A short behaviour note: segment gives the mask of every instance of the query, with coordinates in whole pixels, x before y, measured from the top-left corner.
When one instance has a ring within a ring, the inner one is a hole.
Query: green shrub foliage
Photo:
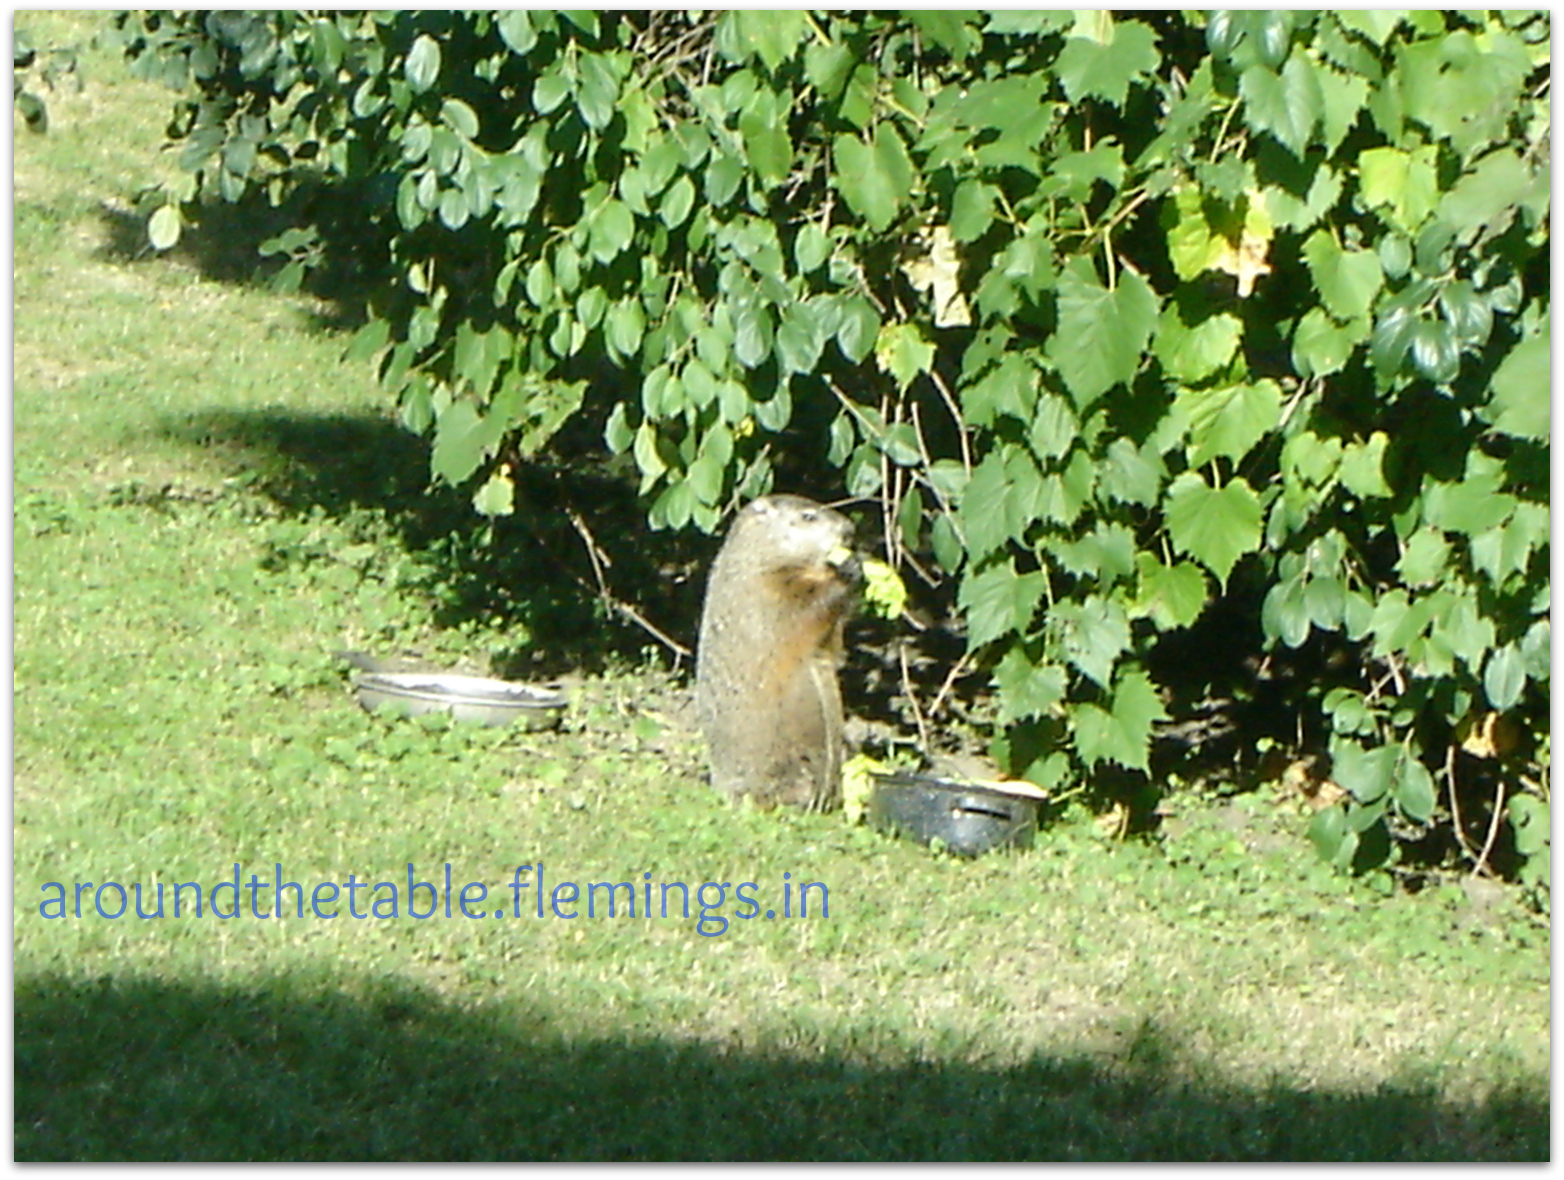
[[[369,320],[351,347],[377,366],[411,428],[433,432],[432,468],[492,514],[510,510],[510,471],[576,415],[601,423],[608,449],[633,458],[654,527],[715,529],[731,504],[770,488],[779,460],[824,457],[846,493],[878,503],[890,560],[957,583],[971,647],[997,685],[996,748],[1015,770],[1048,787],[1107,763],[1144,773],[1154,729],[1174,703],[1146,665],[1158,639],[1195,623],[1241,580],[1264,594],[1255,649],[1316,643],[1352,653],[1350,672],[1316,695],[1344,802],[1319,813],[1313,837],[1341,865],[1383,862],[1402,838],[1448,819],[1456,751],[1496,765],[1520,855],[1546,863],[1546,718],[1549,676],[1549,16],[1536,12],[636,12],[122,13],[126,52],[143,72],[189,88],[170,129],[188,178],[150,222],[155,245],[170,246],[198,201],[263,191],[280,204],[307,184],[339,193],[372,266]],[[323,226],[304,222],[272,242],[293,281],[320,255]]]

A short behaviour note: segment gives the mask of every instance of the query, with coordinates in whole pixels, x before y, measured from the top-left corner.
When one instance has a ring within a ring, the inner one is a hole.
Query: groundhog
[[[707,587],[697,655],[696,712],[708,746],[712,784],[734,801],[745,795],[766,810],[781,802],[810,810],[828,809],[840,803],[844,718],[836,672],[842,658],[842,631],[862,580],[861,564],[851,550],[852,525],[843,515],[796,495],[769,495],[753,501],[739,513],[713,565]]]

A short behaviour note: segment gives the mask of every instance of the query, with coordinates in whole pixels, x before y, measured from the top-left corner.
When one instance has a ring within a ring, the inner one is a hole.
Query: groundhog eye
[[[802,518],[806,523],[815,521],[817,514],[811,510],[807,510],[802,513]]]

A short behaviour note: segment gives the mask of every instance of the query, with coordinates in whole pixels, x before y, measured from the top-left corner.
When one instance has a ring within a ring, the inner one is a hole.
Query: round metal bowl
[[[568,701],[564,693],[531,685],[475,676],[436,672],[358,673],[353,679],[355,694],[362,707],[372,712],[381,710],[405,716],[448,712],[457,721],[490,726],[520,725],[528,729],[542,729],[557,724]]]
[[[878,830],[928,844],[937,839],[953,854],[973,858],[996,848],[1030,848],[1034,841],[1037,824],[1037,800],[991,786],[912,774],[877,774],[868,809],[869,822]]]

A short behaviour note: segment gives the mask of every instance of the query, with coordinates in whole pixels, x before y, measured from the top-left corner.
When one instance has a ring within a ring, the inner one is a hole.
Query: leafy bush
[[[847,494],[878,503],[888,559],[930,582],[955,578],[970,646],[997,684],[996,752],[1043,787],[1107,764],[1147,773],[1153,732],[1189,691],[1147,666],[1155,647],[1242,590],[1264,597],[1254,649],[1322,647],[1346,657],[1313,695],[1344,801],[1320,810],[1311,833],[1327,858],[1360,868],[1394,859],[1397,843],[1445,822],[1474,861],[1492,853],[1458,818],[1458,764],[1498,782],[1489,815],[1512,818],[1517,856],[1546,860],[1549,544],[1548,14],[1533,12],[1228,12],[1115,17],[1103,12],[516,12],[122,13],[127,53],[146,74],[195,88],[170,129],[189,177],[151,221],[153,242],[170,246],[196,197],[237,200],[259,187],[277,204],[309,184],[350,194],[349,216],[300,226],[273,242],[294,282],[343,231],[377,260],[368,324],[355,339],[415,430],[432,432],[435,475],[472,486],[481,511],[509,511],[512,471],[574,417],[601,423],[610,450],[633,458],[653,526],[713,530],[732,503],[770,488],[779,466],[827,462]]]

